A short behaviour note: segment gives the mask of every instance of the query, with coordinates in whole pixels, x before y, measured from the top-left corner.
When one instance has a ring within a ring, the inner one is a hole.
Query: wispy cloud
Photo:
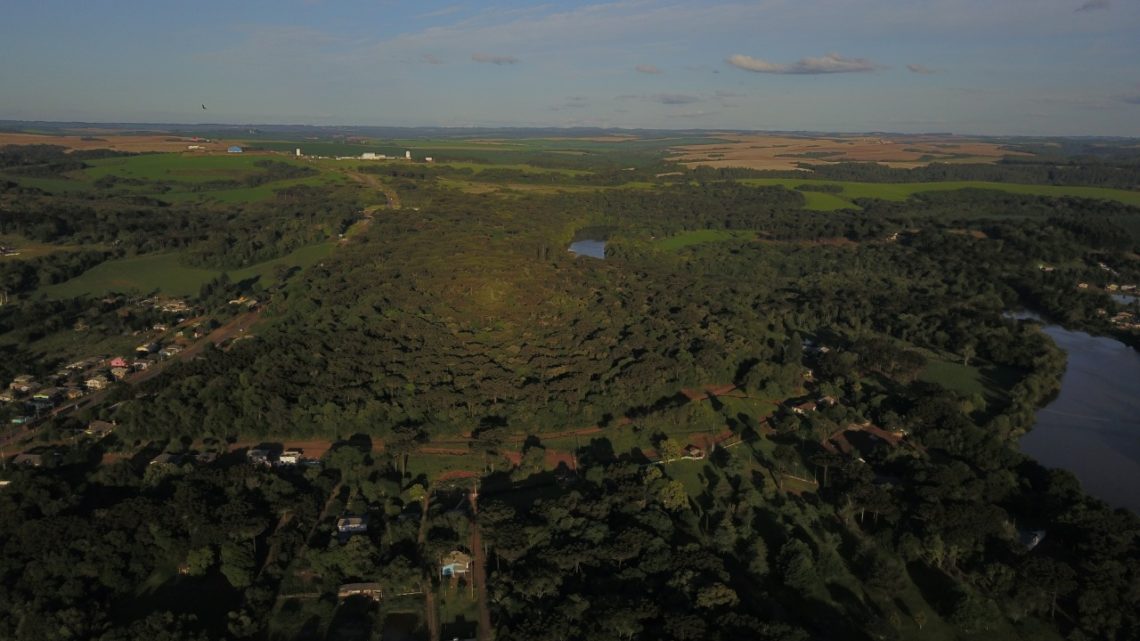
[[[836,53],[829,53],[821,57],[807,57],[793,63],[775,63],[741,54],[734,54],[726,60],[730,65],[749,71],[757,73],[802,75],[831,74],[842,73],[869,72],[881,67],[866,58],[846,58]]]
[[[1117,101],[1133,105],[1140,105],[1140,92],[1135,93],[1115,96]]]
[[[562,104],[551,106],[549,109],[556,112],[561,111],[577,109],[581,109],[587,107],[589,103],[588,99],[583,96],[567,96]]]
[[[1106,10],[1110,8],[1111,4],[1110,0],[1088,0],[1074,11],[1079,12],[1084,12],[1100,10]]]
[[[421,14],[415,17],[422,19],[428,19],[444,17],[460,12],[464,9],[463,5],[452,5],[450,6],[441,8],[436,10]]]
[[[495,55],[484,53],[475,53],[470,57],[473,61],[481,63],[486,63],[498,65],[509,65],[518,63],[519,61],[515,56],[507,55]]]
[[[907,64],[906,67],[909,71],[913,73],[927,75],[939,73],[941,71],[921,64]]]
[[[664,105],[681,105],[690,104],[702,101],[702,97],[690,94],[668,93],[660,93],[651,95],[635,94],[628,94],[617,96],[621,100],[638,100],[657,103]]]
[[[661,74],[662,70],[656,66],[651,64],[640,64],[635,67],[635,70],[641,73],[654,75]]]
[[[669,93],[662,93],[647,96],[648,100],[665,105],[678,105],[689,104],[702,101],[700,97],[694,95]]]
[[[424,54],[420,57],[420,61],[425,63],[430,64],[436,65],[443,64],[444,61],[432,54]]]

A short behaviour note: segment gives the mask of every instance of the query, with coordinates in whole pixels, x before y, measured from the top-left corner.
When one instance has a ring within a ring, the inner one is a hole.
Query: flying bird
[[[202,103],[201,107],[204,111],[205,110],[208,108],[203,104]]]

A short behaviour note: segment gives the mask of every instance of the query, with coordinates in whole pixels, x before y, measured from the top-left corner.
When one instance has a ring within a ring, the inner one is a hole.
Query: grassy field
[[[218,202],[236,204],[255,202],[272,198],[276,190],[297,185],[320,185],[346,181],[347,177],[341,172],[329,170],[330,166],[278,156],[167,153],[92,160],[90,168],[69,173],[62,178],[42,178],[18,176],[6,177],[24,186],[38,188],[51,193],[66,194],[95,189],[94,183],[101,178],[113,176],[130,180],[149,181],[141,185],[119,184],[114,189],[173,203],[204,202]],[[267,159],[313,167],[321,171],[320,175],[275,181],[251,187],[212,189],[201,189],[209,182],[240,180],[264,172],[256,163]],[[152,183],[161,183],[170,187],[169,191],[156,191]]]
[[[754,186],[770,186],[779,185],[791,189],[803,184],[834,185],[843,188],[841,194],[831,194],[819,192],[801,192],[809,199],[807,208],[824,211],[838,209],[841,202],[850,208],[857,208],[851,200],[859,198],[876,198],[885,200],[902,201],[918,193],[967,189],[985,189],[1017,194],[1063,197],[1067,196],[1094,199],[1112,200],[1134,206],[1140,206],[1140,192],[1117,189],[1070,186],[1032,185],[975,181],[928,182],[908,183],[876,183],[799,179],[746,178],[739,181],[743,184]]]
[[[977,363],[968,366],[957,362],[938,358],[930,360],[920,376],[921,380],[934,383],[965,396],[979,394],[991,401],[1001,401],[1007,399],[1007,392],[1023,375],[1015,369],[1005,367],[995,367]]]
[[[81,171],[76,176],[91,181],[108,176],[158,181],[190,183],[237,179],[258,173],[260,169],[255,166],[256,162],[266,160],[264,156],[201,154],[148,154],[136,156],[88,161],[93,167]],[[286,158],[273,159],[288,162]]]
[[[664,238],[658,239],[655,244],[660,249],[668,251],[674,251],[688,246],[734,239],[744,239],[755,238],[756,233],[752,231],[704,229],[684,232]]]
[[[123,292],[132,291],[146,293],[157,290],[173,296],[196,295],[203,284],[221,275],[222,270],[188,267],[181,264],[179,254],[169,253],[134,257],[103,263],[75,278],[40,290],[48,297],[58,299],[85,295],[99,295],[114,291]],[[302,248],[280,258],[238,270],[228,271],[230,278],[236,282],[259,276],[266,281],[277,265],[307,267],[330,255],[335,244],[330,242]]]

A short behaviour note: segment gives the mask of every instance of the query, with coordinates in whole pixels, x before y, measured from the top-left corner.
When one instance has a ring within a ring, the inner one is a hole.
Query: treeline
[[[39,287],[60,283],[78,275],[116,255],[115,252],[100,250],[81,250],[77,251],[59,251],[47,256],[29,259],[15,260],[6,260],[0,263],[0,291],[12,295],[30,292]]]
[[[82,150],[69,151],[64,147],[55,145],[38,144],[34,145],[7,145],[0,148],[0,171],[13,175],[20,175],[36,177],[55,177],[66,172],[80,170],[91,166],[85,160],[136,155],[128,152],[122,152],[106,149]]]

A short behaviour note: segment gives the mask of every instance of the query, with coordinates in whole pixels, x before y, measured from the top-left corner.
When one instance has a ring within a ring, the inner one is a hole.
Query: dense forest
[[[1140,210],[1111,202],[966,191],[921,194],[903,202],[859,200],[861,211],[813,212],[799,190],[739,185],[732,170],[697,169],[642,189],[588,189],[471,193],[449,186],[459,170],[377,168],[363,173],[406,201],[364,220],[362,210],[384,198],[355,183],[281,188],[267,201],[199,208],[175,202],[128,206],[114,183],[80,194],[12,193],[0,202],[0,231],[48,243],[105,247],[2,264],[4,285],[18,300],[0,309],[0,334],[32,340],[28,325],[48,322],[39,338],[82,319],[127,334],[157,322],[118,300],[37,300],[34,291],[118,255],[179,250],[188,264],[229,268],[256,262],[366,222],[328,258],[276,282],[253,339],[205,349],[148,380],[115,388],[99,405],[49,420],[41,428],[53,465],[5,470],[0,495],[0,637],[18,639],[288,639],[470,636],[476,615],[488,614],[496,639],[1136,639],[1140,631],[1140,516],[1087,496],[1068,472],[1046,469],[1017,451],[1016,442],[1058,388],[1065,356],[1034,323],[1010,319],[1009,311],[1031,307],[1074,328],[1136,340],[1096,310],[1110,308],[1109,282],[1140,282]],[[1049,173],[1030,163],[898,171],[864,165],[820,169],[835,180],[995,180],[1135,187],[1124,165],[1107,161]],[[457,548],[484,559],[487,584],[440,627],[429,613],[464,594],[441,575],[441,558]],[[244,450],[291,439],[330,444],[320,465],[272,468],[249,464]],[[990,386],[974,394],[924,376],[931,364],[984,374]],[[576,258],[565,247],[584,229],[606,229],[606,259]],[[6,151],[5,162],[23,168],[63,163],[48,150]],[[241,290],[219,278],[199,293],[202,306],[217,310]],[[483,169],[472,180],[540,182],[546,172]],[[381,603],[336,597],[338,586],[362,583],[384,589]],[[336,537],[337,516],[367,516],[367,533]],[[115,420],[115,434],[101,441],[79,433],[89,419]],[[565,183],[603,187],[624,182],[609,168]],[[441,456],[466,460],[459,476],[430,467]],[[273,179],[306,177],[271,163],[258,168]]]

